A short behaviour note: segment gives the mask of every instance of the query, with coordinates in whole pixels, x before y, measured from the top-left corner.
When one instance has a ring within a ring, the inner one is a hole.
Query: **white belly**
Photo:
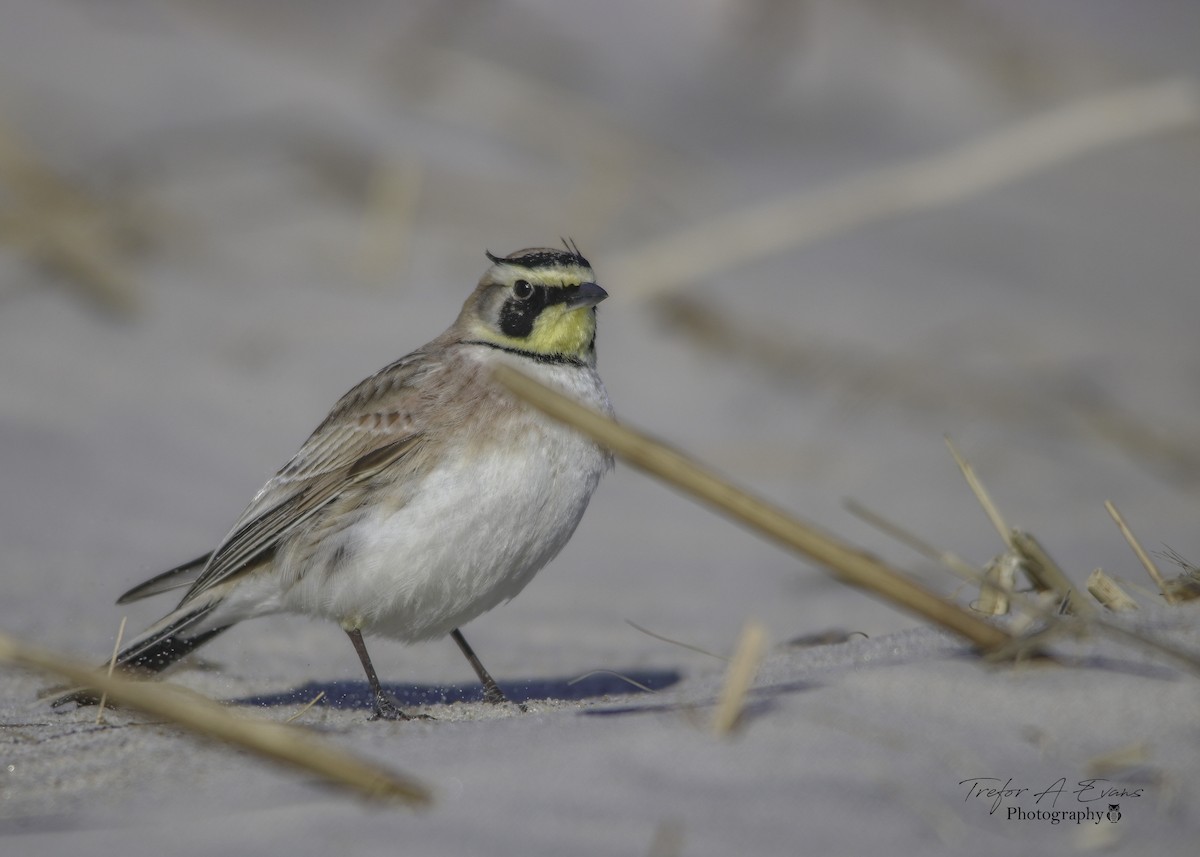
[[[340,552],[343,559],[327,568],[311,567],[282,594],[281,609],[331,618],[345,626],[409,642],[441,636],[516,595],[560,551],[572,535],[611,459],[591,442],[563,426],[540,420],[518,443],[504,443],[477,454],[451,455],[424,478],[417,493],[404,504],[380,504],[337,535],[319,552],[326,558]],[[608,409],[606,397],[595,405]]]

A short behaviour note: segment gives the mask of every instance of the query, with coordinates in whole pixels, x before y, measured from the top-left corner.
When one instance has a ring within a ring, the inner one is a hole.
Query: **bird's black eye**
[[[526,280],[520,279],[515,281],[512,287],[513,295],[520,300],[526,300],[533,295],[534,289],[532,285]]]

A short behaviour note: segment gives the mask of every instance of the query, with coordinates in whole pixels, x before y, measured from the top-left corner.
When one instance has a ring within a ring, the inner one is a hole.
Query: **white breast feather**
[[[518,419],[537,425],[537,431],[522,434],[522,443],[502,444],[492,452],[461,456],[450,446],[442,462],[425,477],[416,496],[397,509],[383,504],[334,537],[345,547],[346,561],[328,574],[310,568],[282,597],[281,609],[325,616],[365,631],[409,642],[441,636],[516,595],[562,548],[574,532],[603,473],[611,466],[611,458],[588,439],[531,411]],[[518,367],[590,406],[611,414],[607,393],[595,372],[572,366],[543,365],[521,360]],[[330,557],[338,544],[319,552]],[[480,356],[494,361],[498,352]]]

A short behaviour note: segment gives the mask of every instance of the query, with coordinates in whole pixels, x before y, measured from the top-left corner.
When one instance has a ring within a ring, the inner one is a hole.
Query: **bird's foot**
[[[374,703],[374,713],[369,717],[369,721],[385,720],[390,721],[433,720],[434,718],[426,714],[409,714],[403,711],[394,700],[386,696],[376,696]]]
[[[484,691],[484,702],[493,705],[511,704],[522,713],[527,713],[528,710],[524,703],[516,702],[512,702],[503,692],[498,685],[493,682],[485,686]]]

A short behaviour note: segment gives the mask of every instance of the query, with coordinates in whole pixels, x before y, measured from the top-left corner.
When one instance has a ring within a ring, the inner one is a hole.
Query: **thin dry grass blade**
[[[897,606],[960,635],[982,650],[990,650],[1008,643],[1010,635],[920,585],[901,572],[732,485],[699,464],[651,438],[627,428],[559,394],[511,367],[501,366],[494,369],[494,377],[513,392],[552,417],[561,420],[609,448],[633,466],[659,478],[714,507],[747,526],[822,565],[842,581],[865,590]]]
[[[968,484],[990,520],[1004,541],[1009,551],[1020,558],[1019,565],[1038,591],[1049,591],[1057,593],[1062,597],[1065,609],[1091,610],[1091,605],[1083,600],[1078,590],[1048,553],[1032,535],[1007,524],[972,466],[960,453],[950,438],[946,437],[945,442]]]
[[[0,634],[0,661],[57,674],[79,684],[107,694],[116,703],[174,723],[200,735],[243,747],[260,755],[322,777],[334,784],[349,788],[372,800],[391,800],[421,805],[431,802],[431,794],[427,788],[413,780],[365,761],[317,739],[306,729],[253,718],[233,716],[218,704],[199,695],[162,683],[141,682],[106,676],[82,664]]]
[[[1170,604],[1177,603],[1175,596],[1153,561],[1137,539],[1123,517],[1111,501],[1105,501],[1105,507],[1151,578],[1158,587],[1164,598]]]
[[[1195,675],[1200,676],[1200,657],[1193,653],[1106,621],[1094,612],[1081,616],[1065,616],[1041,605],[1036,597],[1010,589],[1005,590],[997,581],[992,586],[1000,588],[1013,604],[1017,605],[1030,617],[1035,617],[1046,623],[1046,631],[1012,638],[1012,642],[988,653],[989,657],[999,661],[1004,655],[1025,653],[1034,647],[1039,636],[1044,636],[1047,632],[1074,633],[1092,629],[1128,644],[1157,653],[1185,667]],[[847,503],[848,507],[857,514],[922,553],[942,562],[949,571],[959,577],[983,586],[984,574],[949,552],[942,552],[875,512],[867,510],[857,503]]]
[[[706,650],[700,647],[656,633],[626,618],[625,622],[636,630],[651,637],[670,644],[677,646],[723,661],[728,661],[729,658]]]
[[[713,734],[719,737],[727,736],[736,726],[745,707],[745,698],[752,685],[767,649],[767,637],[764,625],[753,619],[746,622],[727,670],[725,680],[714,716],[712,727]]]
[[[963,457],[949,436],[945,436],[945,442],[955,461],[972,491],[994,527],[1010,550],[1015,550],[1012,538],[1012,530],[1004,520],[995,504],[970,463]]]
[[[983,573],[966,560],[950,551],[943,550],[932,545],[915,534],[887,519],[853,499],[847,499],[844,503],[845,508],[856,516],[920,554],[951,569],[964,579],[970,581],[981,581]]]
[[[1013,529],[1011,533],[1011,542],[1022,560],[1021,567],[1039,591],[1049,591],[1059,594],[1063,599],[1062,608],[1065,612],[1094,613],[1094,607],[1071,582],[1065,573],[1033,535],[1018,529]]]
[[[1200,119],[1200,100],[1193,80],[1185,78],[1157,82],[1085,98],[1020,122],[946,152],[855,176],[826,188],[800,192],[726,214],[628,252],[609,264],[609,275],[648,299],[676,289],[683,284],[740,268],[760,258],[903,213],[948,205],[1050,168],[1085,153],[1136,138],[1196,124]]]
[[[607,669],[596,669],[575,677],[567,682],[567,686],[573,686],[595,675],[608,675],[619,679],[645,693],[654,694],[660,693],[649,686],[619,672]]]
[[[123,616],[120,623],[106,675],[110,678],[113,676],[119,652],[127,622],[127,617]],[[103,715],[107,700],[107,694],[102,694],[97,707],[97,713],[95,722],[100,725],[103,721]]]
[[[310,710],[325,697],[326,692],[322,690],[312,699],[291,715],[283,722],[287,723],[291,723],[297,720]]]

